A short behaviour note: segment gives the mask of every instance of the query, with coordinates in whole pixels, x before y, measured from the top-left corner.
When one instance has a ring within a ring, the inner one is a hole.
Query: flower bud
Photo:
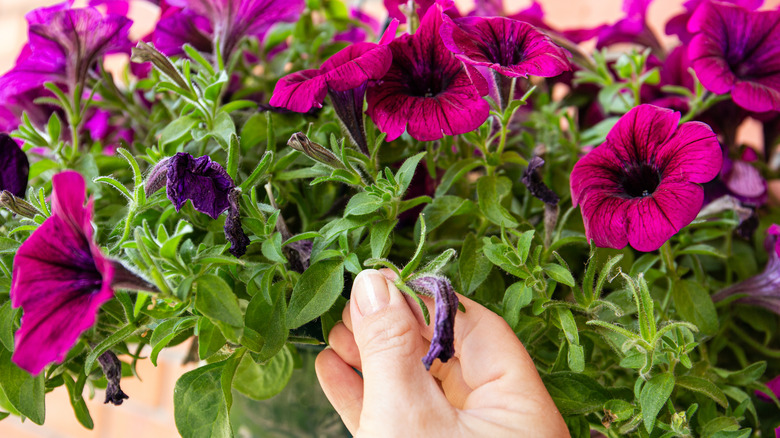
[[[36,215],[40,213],[34,206],[22,199],[15,196],[8,190],[3,190],[0,194],[0,206],[4,207],[10,211],[23,217],[32,219]]]
[[[169,58],[149,44],[140,40],[136,47],[132,48],[131,61],[137,63],[151,62],[155,67],[174,82],[180,87],[185,90],[191,90],[188,84],[170,60]]]
[[[149,173],[146,178],[144,189],[147,197],[151,195],[167,185],[169,161],[171,157],[167,157],[156,164]]]
[[[297,132],[292,135],[287,144],[295,150],[302,152],[311,158],[315,160],[334,167],[341,167],[341,164],[338,158],[333,153],[317,143],[311,141],[306,135],[301,132]]]

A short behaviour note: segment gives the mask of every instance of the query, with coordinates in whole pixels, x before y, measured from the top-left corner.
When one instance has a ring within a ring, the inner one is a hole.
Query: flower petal
[[[194,208],[198,211],[207,214],[215,219],[230,206],[228,194],[235,186],[232,179],[219,163],[214,162],[207,156],[196,158],[186,153],[178,153],[170,159],[168,172],[167,195],[178,212],[187,200],[191,200]]]
[[[596,246],[619,249],[623,248],[628,244],[627,229],[627,223],[628,211],[632,204],[637,202],[630,199],[621,198],[616,192],[603,191],[595,192],[585,201],[580,203],[586,234],[587,241],[593,241]]]
[[[0,134],[0,190],[6,190],[10,192],[15,196],[24,198],[27,186],[29,173],[29,162],[26,155],[15,141],[8,134]]]
[[[618,158],[625,163],[650,163],[654,157],[654,151],[661,145],[668,141],[677,127],[680,117],[680,113],[651,105],[643,104],[632,109],[617,122],[607,135],[607,141],[614,146],[614,150]]]
[[[656,250],[680,230],[692,222],[700,210],[703,202],[703,189],[700,185],[684,182],[674,182],[662,181],[652,195],[636,200],[628,210],[627,230],[630,245],[637,250],[647,252]]]
[[[327,87],[325,79],[321,74],[321,70],[305,70],[290,74],[280,79],[275,86],[272,96],[269,102],[270,105],[301,113],[309,111],[313,107],[320,108],[327,91]]]
[[[428,371],[436,357],[445,363],[454,356],[454,324],[459,300],[449,280],[443,277],[425,275],[409,282],[409,286],[418,292],[435,298],[435,320],[434,333],[428,353],[422,360]]]
[[[709,126],[700,122],[687,122],[677,128],[672,137],[657,148],[655,160],[659,168],[663,170],[663,178],[670,178],[674,180],[685,180],[697,183],[705,183],[710,181],[718,175],[722,166],[722,152],[716,136]]]

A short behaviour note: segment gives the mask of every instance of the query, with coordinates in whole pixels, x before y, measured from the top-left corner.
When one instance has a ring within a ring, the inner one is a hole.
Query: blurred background
[[[95,425],[93,430],[86,430],[76,421],[66,390],[61,387],[46,396],[46,424],[40,427],[29,421],[23,422],[12,416],[0,422],[0,438],[122,438],[126,437],[165,438],[177,436],[173,415],[173,388],[179,376],[194,366],[181,366],[189,344],[185,343],[178,347],[162,350],[156,369],[149,360],[139,362],[138,371],[140,379],[122,379],[122,388],[131,397],[121,406],[103,405],[103,392],[97,390],[93,398],[87,401]],[[234,429],[238,437],[328,437],[349,436],[319,388],[312,368],[316,351],[304,349],[301,353],[302,368],[296,370],[288,388],[269,401],[255,402],[236,393],[234,409],[240,409]],[[622,0],[539,0],[545,12],[545,20],[558,29],[580,28],[615,22],[622,17]],[[59,3],[55,0],[0,0],[0,75],[10,69],[27,39],[27,26],[24,16],[30,10]],[[656,34],[668,45],[676,45],[676,38],[667,37],[662,29],[669,18],[683,11],[683,0],[654,0],[649,9],[649,22]],[[129,15],[134,21],[130,37],[137,38],[146,34],[154,28],[159,12],[157,7],[142,0],[132,0]],[[381,0],[360,1],[364,10],[380,19],[387,16]],[[530,0],[503,0],[507,11],[511,13],[530,6]],[[741,136],[747,144],[761,128],[748,121]],[[472,10],[473,0],[455,1],[461,11]],[[780,0],[766,0],[763,8],[777,8]],[[108,62],[120,66],[127,60],[120,55]],[[75,5],[83,5],[87,1],[79,0]]]

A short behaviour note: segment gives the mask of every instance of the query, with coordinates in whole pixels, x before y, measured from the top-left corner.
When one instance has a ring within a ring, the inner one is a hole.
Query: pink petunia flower
[[[94,325],[99,307],[113,297],[113,287],[153,291],[155,287],[131,272],[120,263],[105,257],[94,240],[91,221],[92,207],[91,201],[84,207],[86,186],[82,175],[72,171],[66,171],[53,176],[52,214],[21,246],[15,256],[10,294],[12,306],[23,308],[22,324],[16,334],[13,361],[20,367],[33,374],[39,374],[47,364],[64,359],[69,349],[75,344],[82,333]]]
[[[760,112],[780,110],[780,10],[768,11],[754,11],[730,4],[715,2],[706,2],[697,8],[688,23],[688,30],[693,34],[688,51],[692,67],[704,87],[713,93],[720,94],[731,92],[733,101],[738,105],[750,111]]]
[[[639,251],[655,251],[672,236],[692,221],[701,209],[703,201],[703,189],[699,184],[709,182],[719,173],[722,163],[721,149],[715,135],[707,125],[699,122],[687,122],[678,127],[680,113],[646,104],[634,108],[621,118],[608,134],[605,142],[577,162],[571,174],[571,188],[573,204],[581,207],[587,238],[600,247],[622,248],[629,244]]]
[[[488,83],[473,66],[465,65],[447,49],[440,35],[443,20],[441,10],[438,5],[429,9],[421,21],[420,27],[414,35],[407,34],[395,39],[389,46],[392,52],[392,64],[384,77],[374,86],[369,87],[367,95],[368,114],[381,131],[387,133],[387,140],[391,141],[397,138],[408,128],[409,135],[420,141],[431,141],[440,139],[445,135],[454,135],[469,132],[480,126],[488,118],[489,106],[482,97],[488,94]]]

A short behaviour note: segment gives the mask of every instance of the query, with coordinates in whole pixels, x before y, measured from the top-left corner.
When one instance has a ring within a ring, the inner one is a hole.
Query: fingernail
[[[390,299],[389,292],[385,278],[382,274],[375,270],[364,270],[358,274],[352,292],[352,297],[356,302],[359,311],[361,315],[366,316],[375,312],[383,308],[388,304]]]

